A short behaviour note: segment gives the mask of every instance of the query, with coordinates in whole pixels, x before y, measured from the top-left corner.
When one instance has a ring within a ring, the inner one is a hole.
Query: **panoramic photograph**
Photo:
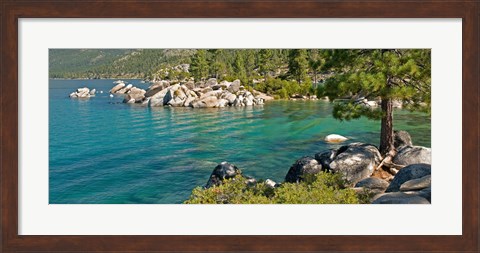
[[[263,49],[49,49],[49,204],[431,204],[431,49]]]

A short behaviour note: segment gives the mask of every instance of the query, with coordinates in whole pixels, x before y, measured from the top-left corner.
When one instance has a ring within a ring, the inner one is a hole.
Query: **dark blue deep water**
[[[122,96],[110,98],[108,92],[114,85],[112,80],[50,80],[49,100],[49,200],[51,204],[69,203],[102,204],[111,203],[128,204],[180,203],[188,198],[192,189],[206,183],[213,168],[222,161],[228,161],[243,169],[245,174],[261,179],[271,178],[276,181],[282,181],[292,163],[298,158],[338,146],[323,142],[324,136],[334,133],[352,138],[346,143],[358,141],[379,145],[380,122],[363,119],[343,123],[332,118],[330,103],[322,101],[273,101],[262,107],[244,108],[197,109],[189,108],[149,108],[121,103]],[[409,131],[415,145],[430,146],[430,118],[425,114],[396,110],[395,115],[395,128]],[[87,100],[71,99],[67,96],[77,88],[85,86],[105,92]],[[146,88],[149,84],[143,84],[138,80],[125,80],[138,87]]]

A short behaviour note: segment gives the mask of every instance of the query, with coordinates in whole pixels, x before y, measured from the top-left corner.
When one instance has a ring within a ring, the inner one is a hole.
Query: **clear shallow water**
[[[324,136],[333,133],[340,134],[352,138],[346,143],[358,141],[379,145],[380,123],[364,119],[340,122],[331,117],[331,104],[321,101],[273,101],[262,107],[197,109],[189,108],[147,108],[121,103],[123,96],[109,97],[108,91],[114,85],[112,80],[50,80],[49,101],[49,203],[83,203],[87,204],[124,203],[138,204],[145,203],[180,203],[187,199],[195,186],[202,186],[206,183],[213,168],[222,161],[228,161],[243,169],[245,174],[264,179],[270,178],[278,182],[283,180],[291,164],[298,158],[339,146],[323,142]],[[397,110],[394,116],[395,128],[410,131],[414,144],[430,147],[430,118],[423,114]],[[77,88],[86,86],[105,92],[87,100],[69,99],[68,95]],[[125,80],[145,89],[149,84],[141,84],[139,80]]]

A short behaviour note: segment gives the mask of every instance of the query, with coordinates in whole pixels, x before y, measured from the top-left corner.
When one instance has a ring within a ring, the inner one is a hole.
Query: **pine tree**
[[[265,80],[267,79],[267,74],[274,70],[274,61],[273,63],[274,50],[270,49],[262,49],[259,51],[258,58],[259,72],[263,75]]]
[[[203,80],[208,77],[208,73],[209,69],[208,68],[207,55],[207,51],[202,49],[199,49],[192,58],[190,68],[190,70],[196,81],[197,80]]]
[[[242,50],[238,50],[237,52],[236,50],[236,55],[235,60],[233,66],[233,70],[234,68],[236,78],[240,80],[243,85],[247,84],[248,83],[248,79],[245,66],[244,53],[244,51]]]
[[[309,50],[309,56],[308,63],[309,61],[309,66],[313,73],[314,83],[315,87],[313,88],[316,88],[317,84],[317,75],[323,63],[323,58],[322,60],[321,54],[319,49],[313,49]]]
[[[224,49],[212,49],[208,51],[211,53],[210,67],[211,67],[210,73],[218,79],[219,78],[224,75],[227,71],[226,61],[225,56]]]
[[[300,84],[302,81],[306,81],[308,77],[308,73],[307,75],[308,70],[307,51],[304,49],[293,49],[289,51],[288,61],[288,65],[289,69],[288,74],[293,78]]]
[[[253,83],[253,80],[255,76],[254,68],[255,70],[256,62],[255,51],[251,49],[246,49],[245,52],[245,69],[248,81],[248,82],[244,84],[249,84]]]
[[[430,112],[431,90],[431,50],[415,49],[417,50],[391,50],[328,50],[329,60],[327,66],[338,73],[335,77],[328,79],[325,85],[326,94],[332,99],[339,98],[349,98],[334,104],[333,115],[337,119],[348,120],[365,116],[372,119],[381,119],[381,133],[379,150],[384,156],[394,150],[393,129],[393,100],[402,101],[405,108]],[[371,108],[362,103],[363,99],[381,99],[381,109]]]

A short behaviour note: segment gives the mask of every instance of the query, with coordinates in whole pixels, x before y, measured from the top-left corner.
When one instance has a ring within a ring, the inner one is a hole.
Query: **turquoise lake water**
[[[187,199],[193,187],[205,185],[213,169],[219,162],[228,161],[240,167],[244,173],[259,179],[269,178],[281,183],[293,161],[301,157],[339,146],[325,143],[323,139],[326,135],[334,133],[350,137],[349,142],[364,142],[379,145],[380,122],[365,119],[343,122],[335,120],[331,115],[331,103],[322,101],[272,101],[262,107],[197,109],[189,108],[148,108],[121,103],[123,96],[109,97],[108,91],[114,86],[113,80],[50,80],[49,99],[49,203],[54,204],[71,203],[94,204],[135,204],[180,203]],[[430,147],[431,130],[430,119],[426,114],[396,110],[394,116],[395,129],[410,131],[414,144]],[[105,92],[86,100],[71,99],[67,96],[77,88],[86,86]],[[138,87],[146,88],[149,84],[143,84],[138,80],[125,80]]]

